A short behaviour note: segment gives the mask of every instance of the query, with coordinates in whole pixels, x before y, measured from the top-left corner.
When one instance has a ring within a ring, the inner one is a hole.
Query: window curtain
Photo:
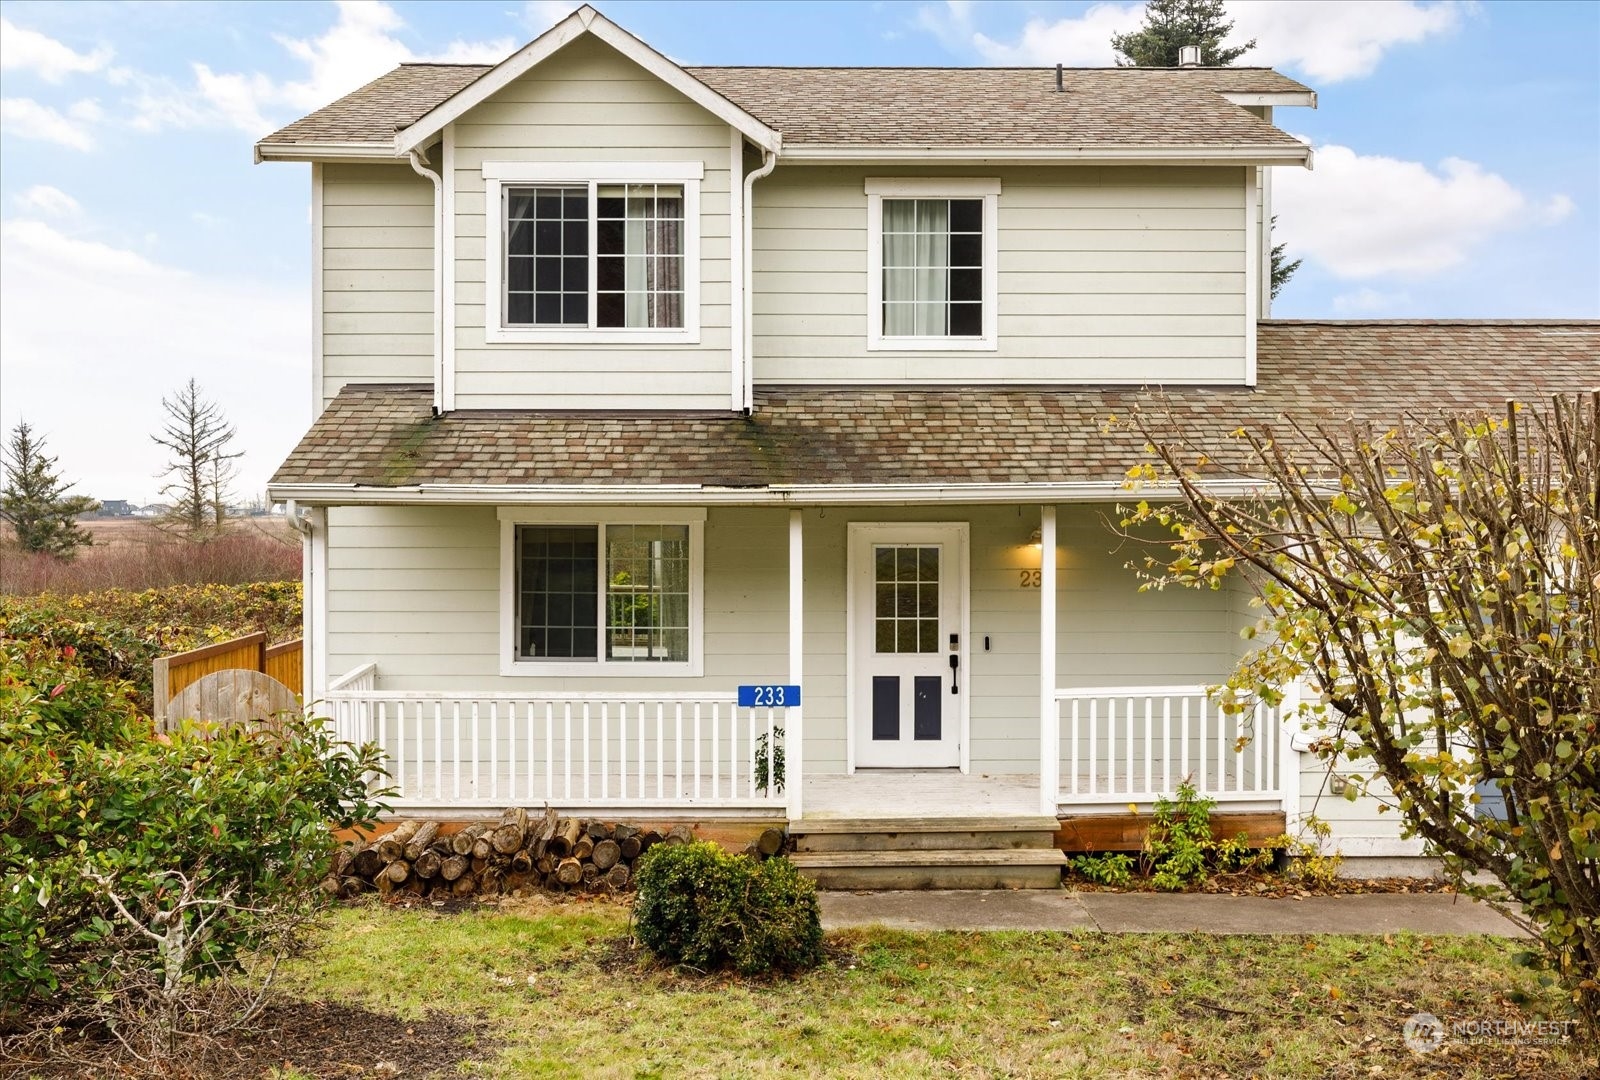
[[[681,195],[662,195],[662,190],[649,184],[629,187],[625,227],[625,253],[626,327],[681,327],[683,323],[683,257],[684,201]]]
[[[889,336],[943,336],[948,333],[949,223],[949,200],[885,200],[883,204],[883,265],[884,335]]]

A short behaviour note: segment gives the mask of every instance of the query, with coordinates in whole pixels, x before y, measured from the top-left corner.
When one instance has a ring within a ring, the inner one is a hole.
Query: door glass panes
[[[879,654],[932,653],[938,652],[940,548],[934,547],[880,545],[874,548],[875,648]]]
[[[518,655],[524,659],[594,660],[597,656],[598,554],[598,530],[591,526],[522,526],[518,531]]]
[[[882,333],[886,336],[973,337],[982,336],[982,299],[983,199],[884,199],[882,205],[883,298]]]
[[[588,187],[506,188],[506,245],[506,321],[508,325],[588,325]]]
[[[607,597],[606,659],[614,661],[649,661],[685,662],[689,661],[689,606],[690,584],[689,527],[685,525],[607,525],[606,530],[606,569]]]

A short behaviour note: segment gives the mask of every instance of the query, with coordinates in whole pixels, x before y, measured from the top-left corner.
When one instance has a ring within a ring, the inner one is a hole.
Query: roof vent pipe
[[[1179,67],[1191,68],[1201,66],[1201,54],[1200,47],[1196,45],[1185,45],[1180,47]]]
[[[1056,93],[1064,92],[1064,82],[1063,65],[1059,63],[1056,66]]]

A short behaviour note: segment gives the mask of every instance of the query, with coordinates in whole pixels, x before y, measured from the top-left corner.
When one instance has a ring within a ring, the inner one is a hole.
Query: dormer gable
[[[502,62],[490,68],[404,128],[395,132],[395,154],[404,154],[428,144],[450,124],[570,44],[588,35],[596,38],[729,125],[762,149],[777,152],[782,141],[779,133],[610,20],[586,3]]]

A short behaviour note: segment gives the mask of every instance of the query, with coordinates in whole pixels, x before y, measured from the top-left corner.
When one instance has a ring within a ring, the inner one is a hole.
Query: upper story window
[[[599,343],[694,342],[698,340],[698,196],[702,163],[486,163],[486,339],[506,343]]]
[[[882,350],[991,350],[997,348],[996,277],[998,181],[932,178],[918,179],[867,179],[869,269],[868,348]]]

